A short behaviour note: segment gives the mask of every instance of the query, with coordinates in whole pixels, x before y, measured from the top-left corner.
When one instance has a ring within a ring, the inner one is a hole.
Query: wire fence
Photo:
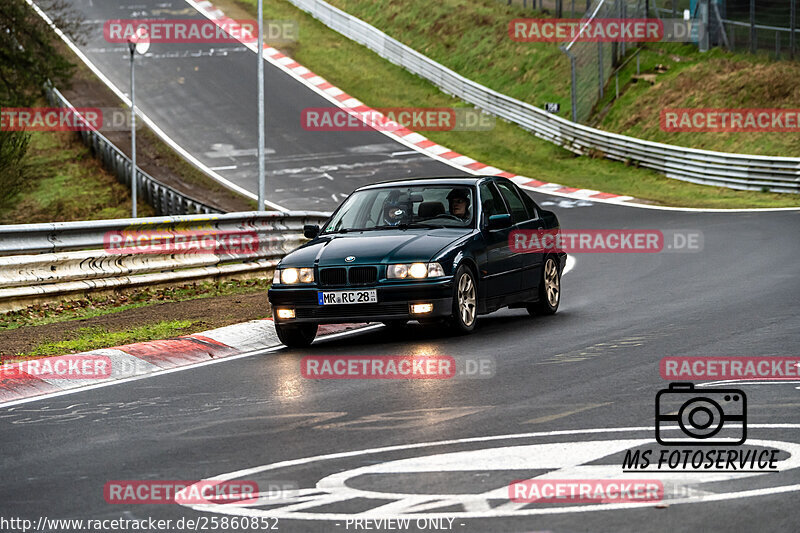
[[[569,57],[571,76],[571,104],[573,121],[585,123],[592,114],[595,104],[603,98],[607,81],[624,56],[636,44],[623,42],[589,42],[581,40],[580,34],[561,49]],[[581,23],[582,27],[590,21],[604,19],[637,19],[646,18],[649,4],[646,0],[592,0],[587,11],[583,14]]]
[[[560,17],[579,18],[589,9],[592,0],[500,0],[505,1],[508,6],[516,6],[549,13],[553,13]]]
[[[655,7],[658,16],[682,17],[684,10],[689,10],[691,18],[700,18],[705,9],[708,13],[710,46],[721,46],[733,51],[756,53],[766,53],[778,59],[798,59],[800,52],[800,31],[798,17],[798,7],[800,0],[662,0]]]

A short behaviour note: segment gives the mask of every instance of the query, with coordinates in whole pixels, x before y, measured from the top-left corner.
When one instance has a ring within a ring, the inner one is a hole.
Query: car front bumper
[[[279,319],[273,311],[275,321],[282,324],[303,323],[312,323],[325,324],[351,322],[377,322],[389,320],[411,320],[446,317],[452,314],[453,282],[451,278],[439,281],[423,281],[419,282],[378,284],[370,286],[335,287],[285,287],[273,288],[268,291],[268,296],[272,309],[294,309],[295,319]],[[323,291],[354,290],[373,290],[377,291],[377,303],[318,305],[318,292]],[[428,303],[433,304],[433,311],[422,314],[412,314],[410,305]]]

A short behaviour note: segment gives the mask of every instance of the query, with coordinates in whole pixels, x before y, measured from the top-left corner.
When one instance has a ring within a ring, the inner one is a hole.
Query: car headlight
[[[387,278],[392,279],[405,279],[409,278],[416,279],[423,279],[433,277],[439,277],[444,276],[444,271],[442,267],[439,263],[414,263],[410,264],[398,264],[388,265],[387,272]]]
[[[314,283],[314,273],[313,268],[287,268],[277,271],[280,273],[275,275],[273,282],[279,277],[281,283],[285,284],[310,283]]]
[[[312,268],[301,268],[299,271],[299,278],[301,283],[314,283],[314,272]]]

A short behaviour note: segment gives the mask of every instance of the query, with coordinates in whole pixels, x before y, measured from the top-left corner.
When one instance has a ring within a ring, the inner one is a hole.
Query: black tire
[[[307,324],[283,325],[276,322],[275,326],[278,338],[286,346],[292,348],[303,348],[311,345],[316,336],[318,328],[318,324]]]
[[[460,265],[456,271],[453,281],[453,303],[452,314],[449,321],[451,330],[457,334],[467,334],[474,330],[477,320],[477,310],[478,306],[477,293],[477,285],[475,275],[471,269],[464,265]]]
[[[555,256],[548,256],[543,264],[539,286],[538,302],[525,305],[530,315],[554,315],[557,311],[560,303],[561,293],[561,271],[559,262]]]

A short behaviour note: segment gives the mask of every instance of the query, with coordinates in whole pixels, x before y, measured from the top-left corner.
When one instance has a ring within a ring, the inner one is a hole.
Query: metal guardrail
[[[137,172],[138,196],[154,208],[156,215],[161,216],[191,214],[201,214],[222,213],[221,210],[203,203],[180,192],[171,187],[160,182],[138,167]],[[98,131],[90,129],[86,129],[78,132],[84,142],[90,149],[95,156],[100,158],[105,168],[114,174],[119,182],[131,188],[131,172],[132,164],[130,158]],[[55,88],[46,88],[46,96],[51,105],[64,108],[75,109],[68,100]]]
[[[330,214],[319,212],[244,212],[217,215],[197,215],[0,226],[0,311],[16,310],[36,302],[53,301],[100,290],[191,281],[206,278],[237,275],[266,275],[284,255],[306,241],[302,231],[304,224],[322,224]],[[180,236],[204,236],[229,243],[248,238],[251,245],[227,247],[214,246],[204,251],[193,250],[174,244],[158,249],[165,236]],[[112,246],[113,236],[127,235],[134,244],[125,248]]]
[[[497,92],[466,78],[394,39],[372,26],[321,0],[289,0],[293,5],[315,17],[327,26],[354,41],[365,46],[384,58],[431,82],[445,92],[461,99],[487,112],[516,124],[541,138],[557,144],[577,154],[591,153],[615,160],[634,163],[660,172],[671,178],[690,182],[744,190],[767,190],[784,193],[800,193],[800,158],[747,155],[701,150],[654,142],[608,132],[578,124],[546,112],[539,108]]]

